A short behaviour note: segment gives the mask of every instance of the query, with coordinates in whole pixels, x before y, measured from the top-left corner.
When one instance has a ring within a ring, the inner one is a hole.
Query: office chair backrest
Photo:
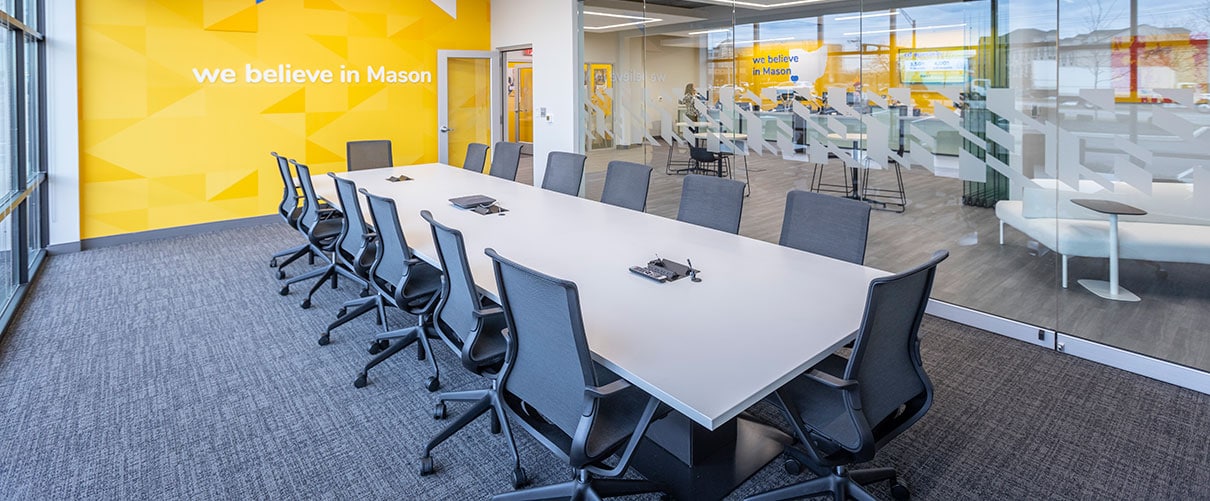
[[[705,148],[694,146],[689,146],[690,158],[698,162],[708,162],[706,163],[718,162],[721,157],[717,154],[710,151]]]
[[[421,211],[421,217],[430,224],[440,263],[446,278],[442,285],[442,295],[435,314],[440,333],[455,351],[460,351],[476,329],[478,323],[475,316],[479,302],[479,295],[475,287],[466,255],[465,244],[461,232],[436,222],[430,211]]]
[[[553,151],[548,154],[547,164],[541,188],[573,196],[578,196],[583,179],[584,167],[587,156],[573,153]]]
[[[347,171],[361,170],[393,166],[391,140],[362,140],[360,141],[348,141],[346,147]]]
[[[857,264],[863,264],[867,241],[870,212],[870,206],[864,202],[800,190],[791,190],[787,195],[779,245],[785,246]]]
[[[513,344],[512,353],[500,376],[502,388],[525,402],[569,436],[574,437],[581,420],[585,398],[585,387],[597,385],[584,331],[576,284],[572,282],[551,277],[504,258],[489,248],[485,253],[493,259],[498,289]]]
[[[467,147],[466,156],[463,165],[463,169],[469,170],[482,173],[485,167],[488,145],[479,143],[470,143]]]
[[[493,148],[493,155],[489,174],[496,177],[515,181],[519,165],[522,147],[522,143],[504,142],[497,142]]]
[[[402,299],[403,287],[408,276],[413,256],[403,233],[394,200],[371,194],[363,188],[358,191],[366,197],[374,227],[378,234],[379,248],[377,257],[370,270],[371,282],[382,293],[393,296],[397,303]]]
[[[711,176],[691,174],[685,177],[677,219],[686,222],[735,234],[738,233],[742,213],[745,185],[739,181]]]
[[[930,260],[914,269],[892,276],[874,279],[870,284],[864,317],[845,371],[845,378],[858,381],[861,401],[861,411],[872,430],[879,447],[904,430],[922,416],[931,404],[933,388],[923,368],[919,348],[918,331],[929,299],[937,265],[948,257],[948,251],[935,252]]]
[[[291,216],[299,206],[299,199],[297,187],[295,184],[288,160],[286,157],[279,155],[275,152],[270,153],[276,159],[283,184],[283,196],[279,206],[279,213],[287,223],[292,223]]]
[[[337,248],[350,264],[362,254],[368,230],[363,214],[355,182],[337,176],[333,173],[327,173],[333,179],[336,185],[338,197],[344,217],[344,227],[339,237]]]
[[[315,192],[308,166],[297,162],[293,160],[289,161],[295,165],[299,184],[302,188],[303,196],[302,212],[299,217],[298,222],[300,230],[308,233],[320,219],[318,197]]]
[[[643,164],[615,160],[609,162],[601,198],[601,202],[642,212],[646,205],[652,168]]]

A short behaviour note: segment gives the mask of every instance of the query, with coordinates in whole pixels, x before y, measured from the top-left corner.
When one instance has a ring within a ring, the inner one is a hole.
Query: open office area
[[[1210,486],[1210,346],[1202,337],[1207,302],[1206,177],[1210,115],[1207,23],[1197,2],[786,2],[771,0],[426,0],[413,2],[21,0],[0,5],[9,63],[0,74],[9,140],[2,142],[5,303],[0,350],[0,488],[14,498],[727,499],[1196,499]]]

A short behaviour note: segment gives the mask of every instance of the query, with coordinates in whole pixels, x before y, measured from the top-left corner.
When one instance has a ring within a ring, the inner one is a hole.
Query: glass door
[[[464,163],[467,146],[472,143],[491,144],[491,72],[493,57],[492,51],[438,51],[438,148],[439,162],[461,167]]]
[[[585,80],[588,93],[586,106],[587,118],[586,150],[609,148],[614,147],[613,114],[613,65],[608,63],[586,63],[585,68]]]

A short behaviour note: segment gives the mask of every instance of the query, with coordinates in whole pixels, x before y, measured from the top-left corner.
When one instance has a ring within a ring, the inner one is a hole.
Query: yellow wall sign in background
[[[90,0],[78,3],[79,32],[82,238],[91,238],[273,213],[281,196],[281,183],[270,150],[310,165],[314,174],[345,169],[345,141],[361,139],[391,139],[396,164],[437,161],[436,55],[439,49],[485,50],[490,47],[489,0],[456,0],[456,12],[448,12],[451,2],[422,0]]]

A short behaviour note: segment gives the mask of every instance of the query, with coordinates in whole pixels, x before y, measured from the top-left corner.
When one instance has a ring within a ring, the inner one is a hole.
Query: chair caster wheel
[[[792,458],[790,459],[786,459],[783,464],[784,469],[788,474],[795,475],[801,474],[803,470],[803,465],[797,460]]]
[[[273,258],[269,263],[269,267],[272,268],[276,268],[278,265],[278,263],[276,258]]]
[[[893,499],[900,501],[904,501],[909,500],[911,496],[908,488],[901,483],[895,483],[891,488],[891,494]]]
[[[289,290],[289,286],[287,285],[282,287],[279,292],[279,295],[284,296],[288,295],[290,293]]]
[[[311,308],[312,304],[310,300],[311,299],[305,299],[299,306],[303,309],[307,309]]]
[[[359,375],[357,379],[355,380],[353,384],[355,388],[364,388],[368,383],[367,379],[367,375],[363,373],[363,374]]]
[[[342,317],[347,314],[347,307],[343,307],[338,310],[336,317],[338,318]]]
[[[329,334],[325,333],[318,340],[318,344],[321,346],[325,346],[329,344],[330,344],[330,338]]]
[[[438,378],[434,376],[435,377],[429,377],[427,381],[426,388],[429,392],[435,392],[440,386],[440,382]]]
[[[434,420],[444,420],[447,416],[447,410],[446,406],[444,402],[439,402],[434,406],[433,415]]]
[[[367,352],[371,355],[375,355],[381,352],[386,349],[389,345],[389,340],[379,340],[372,343]]]
[[[277,276],[278,280],[282,280],[286,278],[286,275],[284,271],[280,270],[279,270],[277,274]]]
[[[425,476],[433,474],[435,470],[433,461],[431,457],[422,457],[421,460],[420,475]]]
[[[525,471],[522,467],[518,467],[514,469],[512,481],[513,481],[513,487],[518,490],[528,484],[529,480],[526,475]]]

